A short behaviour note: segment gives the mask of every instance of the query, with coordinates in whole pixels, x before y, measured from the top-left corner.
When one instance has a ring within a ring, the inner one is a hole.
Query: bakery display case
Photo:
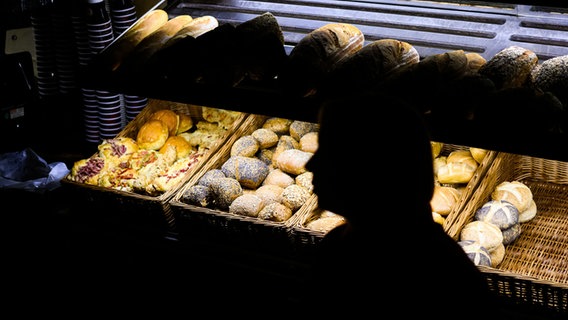
[[[422,111],[433,140],[444,143],[447,148],[465,149],[469,147],[491,150],[444,223],[444,228],[457,242],[465,225],[476,219],[476,213],[492,196],[493,190],[502,182],[519,181],[529,186],[538,211],[534,218],[517,225],[523,230],[513,242],[508,243],[499,265],[479,265],[495,293],[512,300],[545,308],[561,314],[568,313],[567,249],[568,241],[568,213],[563,205],[567,200],[568,126],[568,77],[568,8],[554,1],[443,1],[299,1],[276,2],[266,1],[204,0],[200,1],[160,1],[149,11],[164,10],[170,19],[181,16],[214,17],[219,25],[198,36],[192,36],[131,62],[127,54],[119,67],[109,67],[108,58],[115,55],[131,30],[127,30],[99,54],[82,81],[92,87],[146,96],[152,99],[238,111],[263,119],[274,117],[316,123],[320,104],[334,92],[357,92],[367,79],[348,78],[348,73],[325,74],[332,80],[329,84],[318,77],[315,94],[291,91],[284,81],[291,69],[289,62],[295,50],[313,31],[329,24],[342,23],[356,27],[364,37],[350,43],[358,42],[357,52],[384,39],[393,39],[411,45],[418,59],[408,68],[376,83],[372,88],[405,96]],[[309,230],[305,226],[319,214],[315,195],[287,222],[265,222],[187,203],[183,200],[186,192],[209,170],[220,167],[229,157],[231,144],[241,135],[253,134],[259,123],[245,123],[210,160],[167,200],[177,221],[190,229],[177,229],[179,238],[199,224],[220,232],[245,233],[253,238],[290,236],[285,240],[307,247],[314,245],[326,232]],[[497,75],[484,66],[497,67],[509,64],[525,65],[524,80],[521,84],[510,83],[512,73],[518,76],[519,69],[509,69]],[[450,63],[442,65],[440,61],[461,61],[485,77],[457,77]],[[524,87],[530,77],[536,77],[534,71],[547,69],[549,62],[555,62],[553,71],[541,87]],[[344,50],[330,60],[336,62],[352,54]],[[294,80],[306,84],[308,77],[300,72]],[[356,111],[346,110],[346,117],[357,118]],[[488,78],[492,87],[487,92]]]

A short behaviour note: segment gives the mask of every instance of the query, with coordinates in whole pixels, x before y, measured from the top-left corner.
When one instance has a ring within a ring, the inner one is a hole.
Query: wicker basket
[[[149,230],[155,230],[161,233],[173,232],[175,225],[175,220],[169,205],[169,201],[180,187],[184,185],[195,172],[204,165],[214,152],[222,146],[224,141],[244,122],[248,114],[242,113],[221,138],[201,159],[186,172],[183,178],[164,193],[157,195],[150,195],[142,194],[76,182],[66,178],[62,180],[62,185],[70,190],[76,196],[86,200],[88,204],[102,207],[101,214],[107,213],[111,215],[126,214],[126,221],[133,226],[141,226]],[[129,123],[125,127],[117,136],[135,138],[139,129],[150,117],[156,110],[168,109],[187,114],[191,116],[194,123],[204,120],[202,116],[202,106],[151,99],[149,99],[148,105]],[[118,210],[112,210],[108,208],[121,208]]]
[[[250,245],[268,248],[290,249],[290,244],[288,233],[294,218],[306,205],[294,212],[291,218],[283,222],[272,221],[231,213],[224,211],[188,204],[181,201],[181,197],[186,190],[197,183],[200,178],[208,171],[212,169],[219,169],[230,157],[231,148],[234,142],[244,135],[248,135],[262,126],[268,117],[260,115],[251,115],[245,121],[223,146],[176,194],[170,202],[172,210],[178,225],[179,237],[192,236],[198,233],[207,237],[224,238],[232,242],[240,241],[245,245]]]
[[[507,153],[499,153],[474,194],[462,210],[460,217],[451,228],[458,235],[464,225],[473,221],[476,210],[489,200],[492,192],[499,183],[506,181],[522,181],[532,190],[534,200],[537,205],[537,215],[531,220],[522,224],[522,231],[519,237],[506,247],[505,256],[502,262],[494,268],[488,267],[480,267],[490,283],[491,289],[502,297],[563,313],[568,313],[568,201],[568,162],[563,162]]]
[[[314,197],[294,219],[294,223],[290,231],[290,237],[295,244],[301,250],[308,251],[314,249],[321,240],[326,234],[326,232],[312,230],[306,227],[307,223],[317,218],[321,210],[318,206],[317,201],[317,197]],[[444,228],[447,233],[453,232],[449,227],[456,221],[460,221],[460,208],[464,206],[475,191],[482,178],[497,155],[497,152],[489,150],[483,160],[479,165],[472,178],[464,188],[458,203],[453,207],[451,211],[446,217],[444,224]],[[468,147],[445,143],[439,155],[445,156],[449,155],[452,151],[459,150],[468,150]],[[449,234],[454,237],[453,233]]]

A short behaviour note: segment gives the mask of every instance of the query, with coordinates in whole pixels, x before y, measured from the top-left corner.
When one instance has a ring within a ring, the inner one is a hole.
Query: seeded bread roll
[[[364,44],[364,35],[358,28],[353,25],[345,23],[330,23],[313,30],[301,39],[292,50],[289,55],[287,63],[278,78],[281,82],[284,91],[294,96],[298,96],[302,97],[314,95],[331,69],[342,60],[350,56],[362,48]]]
[[[257,189],[262,183],[268,174],[269,172],[269,168],[265,163],[258,159],[254,158],[239,156],[231,156],[220,168],[227,177],[235,178],[244,188]]]
[[[313,173],[308,171],[303,173],[296,176],[295,181],[296,184],[307,189],[310,194],[313,193],[314,186],[313,185]]]
[[[195,185],[188,187],[181,196],[180,200],[185,203],[193,205],[197,205],[203,207],[207,207],[212,204],[213,197],[209,187],[202,185]]]
[[[503,236],[503,245],[507,245],[511,243],[518,238],[522,231],[522,227],[520,223],[518,223],[513,225],[507,229],[502,230]]]
[[[214,179],[223,178],[227,177],[226,176],[221,169],[210,169],[202,175],[200,179],[198,180],[197,184],[202,185],[208,187]]]
[[[492,200],[503,200],[509,202],[517,208],[518,212],[523,212],[529,208],[533,199],[532,191],[523,183],[519,181],[504,181],[496,186],[494,190],[491,195]]]
[[[317,132],[319,129],[319,125],[316,123],[307,122],[303,121],[295,120],[290,125],[289,131],[290,135],[291,136],[297,141],[299,142],[302,137],[306,134],[310,132]]]
[[[495,225],[502,230],[507,229],[519,222],[519,214],[517,208],[510,203],[506,201],[496,200],[490,200],[484,204],[476,211],[474,216],[475,220],[479,220],[487,222]]]
[[[470,260],[477,266],[481,265],[486,266],[491,266],[491,259],[490,252],[478,242],[474,240],[463,240],[457,242],[462,248],[467,255]]]
[[[292,210],[288,207],[283,204],[277,202],[273,202],[263,207],[263,209],[259,212],[258,217],[259,219],[279,222],[283,222],[288,220],[293,214]]]
[[[500,51],[487,61],[484,65],[479,68],[478,73],[487,77],[493,81],[497,89],[515,88],[527,85],[530,80],[530,76],[533,69],[538,64],[538,57],[533,51],[517,46],[510,46]]]
[[[214,201],[214,205],[219,208],[224,210],[228,210],[230,205],[235,199],[243,194],[243,190],[240,183],[236,179],[232,178],[221,178],[212,180],[210,185],[210,189],[213,195]]]
[[[273,160],[272,162],[273,166],[277,167],[277,161],[276,161],[280,153],[287,150],[294,149],[299,149],[299,142],[289,135],[281,135],[273,153]]]
[[[254,194],[245,193],[233,200],[229,207],[229,212],[235,214],[253,217],[257,217],[259,213],[264,206],[264,202],[261,198]]]
[[[309,198],[310,194],[308,190],[300,186],[294,184],[285,188],[282,193],[282,203],[288,207],[294,212],[300,208],[307,200]]]
[[[253,157],[259,149],[260,145],[258,140],[251,135],[246,135],[238,138],[233,144],[230,151],[230,156],[236,156]]]
[[[277,134],[275,132],[265,128],[260,128],[253,131],[251,135],[257,140],[259,144],[259,148],[263,149],[268,148],[275,146],[278,142],[279,138]]]
[[[490,223],[482,221],[473,221],[466,224],[463,228],[460,234],[460,240],[472,240],[478,242],[482,246],[486,248],[489,252],[493,250],[499,246],[503,241],[503,234],[501,230],[496,226]]]
[[[268,129],[274,132],[278,135],[282,135],[289,134],[290,126],[294,120],[275,117],[271,117],[266,120],[262,126],[262,128]]]

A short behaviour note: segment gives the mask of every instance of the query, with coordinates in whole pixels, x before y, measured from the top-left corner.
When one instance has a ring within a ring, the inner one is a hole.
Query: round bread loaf
[[[533,198],[529,207],[529,208],[524,211],[519,213],[519,223],[523,223],[527,222],[531,220],[536,216],[537,212],[537,207],[536,203]]]
[[[494,225],[490,223],[478,220],[470,222],[465,225],[460,233],[460,240],[471,240],[475,241],[485,248],[489,251],[495,250],[494,249],[503,242],[503,235],[501,229]]]
[[[529,208],[533,199],[532,191],[523,183],[519,181],[504,181],[497,185],[491,195],[492,200],[502,200],[507,201],[514,205],[517,209],[519,213],[523,212]]]
[[[163,121],[154,119],[145,122],[140,128],[137,134],[136,141],[140,149],[153,150],[159,150],[165,143],[169,136],[169,130],[167,125]]]
[[[288,220],[293,214],[292,210],[288,207],[281,203],[276,202],[272,202],[263,207],[263,209],[259,212],[258,217],[259,219],[279,222],[283,222]]]
[[[213,199],[209,187],[202,185],[193,185],[186,189],[183,193],[180,198],[181,201],[188,204],[201,206],[202,207],[207,207],[211,204]]]
[[[494,251],[489,252],[491,260],[491,267],[496,268],[503,260],[505,255],[506,249],[504,244],[502,244],[493,250]]]
[[[282,203],[288,207],[294,212],[300,208],[307,200],[309,198],[310,194],[308,190],[296,184],[292,184],[284,189],[281,195],[282,197]]]
[[[561,56],[555,57],[546,60],[532,70],[531,81],[533,86],[545,92],[551,92],[566,106],[568,106],[568,55]]]
[[[256,158],[245,157],[241,156],[232,156],[222,164],[221,169],[226,176],[231,178],[235,178],[243,187],[251,189],[257,189],[262,183],[269,173],[269,168],[267,164]]]
[[[219,178],[211,181],[210,188],[213,195],[214,201],[214,205],[222,209],[227,210],[232,202],[238,197],[243,194],[243,190],[240,183],[236,179],[232,178]]]
[[[220,178],[224,178],[226,177],[222,170],[220,169],[210,169],[201,176],[198,181],[197,184],[202,185],[208,187],[211,183],[212,180]]]
[[[314,95],[318,90],[324,79],[333,67],[342,60],[350,56],[362,48],[364,44],[364,35],[358,28],[353,25],[346,23],[329,23],[318,28],[312,31],[302,38],[294,47],[289,55],[288,62],[278,77],[285,91],[290,94],[300,97]]]
[[[467,255],[470,260],[477,266],[481,265],[486,266],[491,266],[492,260],[491,262],[491,257],[489,251],[478,242],[473,240],[461,240],[463,241],[458,241],[458,243]]]
[[[264,206],[264,202],[260,197],[255,194],[249,193],[244,193],[238,197],[233,200],[229,207],[229,212],[232,213],[252,217],[257,217],[260,212]]]
[[[538,63],[538,58],[535,52],[518,46],[510,46],[500,51],[491,58],[483,65],[479,68],[478,73],[487,77],[494,82],[496,89],[500,89],[515,88],[525,86],[530,80],[531,73],[533,69]]]
[[[279,138],[277,134],[273,131],[265,128],[259,128],[254,131],[253,131],[251,135],[258,141],[259,147],[259,148],[263,149],[268,148],[275,146],[278,142]]]
[[[233,144],[230,151],[230,156],[236,156],[253,157],[259,149],[260,147],[259,141],[251,135],[245,135],[238,138]]]
[[[487,222],[495,225],[502,230],[507,229],[519,222],[519,213],[515,206],[510,203],[506,201],[498,200],[490,200],[481,206],[475,213],[475,219],[478,220]]]
[[[502,230],[503,236],[503,245],[507,245],[511,243],[518,238],[522,231],[522,228],[519,222],[516,224],[507,229]]]

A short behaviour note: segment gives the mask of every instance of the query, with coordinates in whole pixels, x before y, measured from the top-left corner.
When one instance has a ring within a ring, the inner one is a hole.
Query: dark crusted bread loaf
[[[295,96],[308,96],[315,95],[327,74],[337,63],[350,56],[362,48],[364,44],[364,35],[356,26],[345,23],[331,23],[322,26],[312,31],[302,38],[291,51],[285,67],[279,75],[279,80],[284,91]]]
[[[511,46],[502,50],[489,59],[486,63],[479,68],[478,72],[492,80],[494,82],[497,89],[501,89],[521,87],[526,85],[530,79],[530,75],[533,69],[538,64],[538,57],[533,51],[517,46]]]
[[[544,60],[541,64],[534,68],[531,74],[531,80],[532,86],[540,90],[553,93],[563,104],[565,108],[568,108],[568,55],[564,55]]]

